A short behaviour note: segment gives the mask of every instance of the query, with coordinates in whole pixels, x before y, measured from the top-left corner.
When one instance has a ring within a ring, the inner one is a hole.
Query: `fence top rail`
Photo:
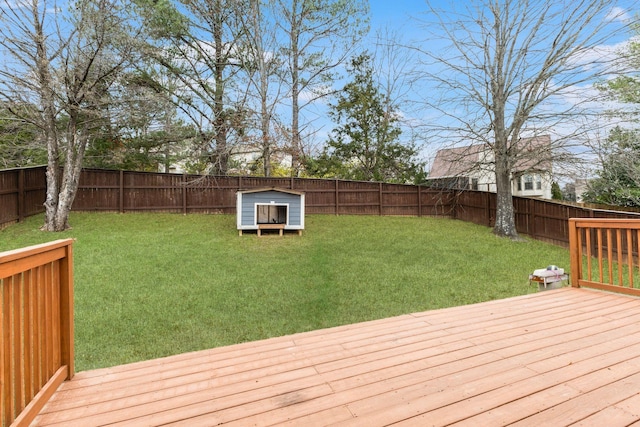
[[[41,168],[45,168],[48,166],[45,164],[41,165],[36,165],[28,166],[16,167],[12,168],[0,169],[0,173],[7,172],[13,172],[23,170],[36,169]]]
[[[640,229],[640,219],[631,219],[627,218],[621,219],[611,219],[589,218],[572,218],[568,220],[578,228],[600,228],[623,229]]]
[[[61,239],[45,243],[8,251],[0,252],[0,264],[11,262],[20,259],[46,252],[71,245],[75,239],[69,238],[66,239]]]

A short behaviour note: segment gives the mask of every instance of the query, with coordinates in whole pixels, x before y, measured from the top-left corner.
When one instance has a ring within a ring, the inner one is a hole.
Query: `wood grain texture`
[[[342,425],[346,426],[505,425],[603,425],[627,425],[640,420],[640,333],[636,326],[640,320],[640,299],[585,289],[566,288],[502,300],[424,312],[201,351],[103,369],[77,373],[73,379],[62,384],[36,419],[33,425],[122,425],[257,426],[280,425],[307,426]]]

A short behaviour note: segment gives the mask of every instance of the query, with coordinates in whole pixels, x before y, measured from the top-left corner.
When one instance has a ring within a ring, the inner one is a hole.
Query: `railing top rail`
[[[23,248],[1,252],[0,253],[0,263],[10,262],[11,261],[33,255],[52,250],[70,245],[73,241],[72,237],[65,239],[61,239],[41,244],[34,245]]]
[[[590,218],[571,218],[568,222],[575,224],[576,227],[581,228],[621,228],[640,229],[640,219],[631,219],[627,218],[621,219],[612,219]]]
[[[67,247],[71,246],[73,239],[61,239],[52,242],[36,245],[20,249],[12,250],[0,253],[0,279],[12,276],[12,275],[21,273],[35,267],[64,258],[68,252]]]

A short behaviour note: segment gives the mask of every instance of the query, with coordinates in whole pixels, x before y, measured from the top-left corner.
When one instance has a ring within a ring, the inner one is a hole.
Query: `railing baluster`
[[[598,227],[597,232],[598,256],[599,278],[599,282],[603,282],[604,278],[603,265],[603,256],[602,252],[603,248],[602,239],[602,229]]]
[[[12,402],[13,410],[16,415],[23,408],[22,403],[22,387],[23,376],[20,350],[22,338],[21,321],[20,317],[21,307],[20,275],[15,275],[8,280],[9,285],[12,289],[12,306],[11,310],[12,314],[12,350],[11,370],[14,377],[13,394],[13,400]]]
[[[638,269],[639,274],[640,272],[640,229],[638,230],[636,230],[636,235],[637,251]]]
[[[613,284],[613,253],[612,236],[612,232],[611,228],[607,228],[606,232],[607,234],[607,259],[609,284]]]
[[[618,286],[623,286],[623,257],[622,234],[621,229],[616,229],[616,248],[618,263],[617,262],[618,282]]]
[[[591,233],[589,229],[584,229],[586,242],[587,270],[587,277],[590,282],[592,279],[592,266],[591,261],[592,255],[591,248],[592,250],[591,239]],[[582,235],[582,229],[580,229],[579,237]],[[580,255],[581,264],[580,265],[582,269],[582,258]]]
[[[627,253],[628,275],[628,286],[633,289],[633,270],[634,262],[632,246],[632,234],[630,229],[626,229],[627,247]]]
[[[2,297],[3,309],[0,314],[2,326],[2,346],[0,350],[0,401],[0,406],[2,409],[2,425],[9,425],[13,416],[11,401],[11,387],[12,381],[10,367],[10,360],[11,318],[11,314],[9,309],[11,296],[9,283],[9,279],[2,279]]]
[[[34,315],[33,300],[33,288],[32,271],[30,270],[23,274],[25,294],[24,302],[25,346],[24,362],[25,364],[25,394],[27,402],[31,401],[35,395],[34,387],[33,350],[33,319]]]

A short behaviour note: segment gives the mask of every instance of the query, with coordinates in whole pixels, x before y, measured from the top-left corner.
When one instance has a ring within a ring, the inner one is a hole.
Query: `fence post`
[[[530,221],[531,227],[529,231],[531,236],[535,239],[537,238],[536,222],[536,218],[535,209],[536,208],[535,201],[534,199],[529,199],[529,203],[528,201],[529,207],[529,211]]]
[[[187,182],[186,173],[183,173],[182,178],[182,196],[183,214],[186,215],[187,213]]]
[[[379,184],[379,216],[382,216],[383,214],[383,185],[381,181]]]
[[[335,215],[338,215],[339,213],[339,181],[336,177],[335,182]]]
[[[581,259],[579,245],[580,244],[579,240],[578,231],[575,218],[568,219],[568,223],[570,258],[570,282],[572,287],[579,287],[579,281],[581,277],[582,270],[581,265]]]
[[[486,209],[485,209],[487,217],[487,226],[490,227],[492,226],[491,221],[491,194],[494,194],[489,192],[485,192],[484,195],[485,195],[485,199]]]
[[[119,174],[119,211],[120,213],[124,213],[124,171],[120,169]]]
[[[417,197],[418,211],[417,216],[420,217],[422,216],[422,210],[421,197],[422,193],[421,186],[419,183],[417,186],[416,184],[417,192]]]
[[[25,170],[20,168],[18,176],[18,207],[17,205],[18,213],[18,222],[22,222],[25,217],[25,200],[26,196],[25,191]]]

